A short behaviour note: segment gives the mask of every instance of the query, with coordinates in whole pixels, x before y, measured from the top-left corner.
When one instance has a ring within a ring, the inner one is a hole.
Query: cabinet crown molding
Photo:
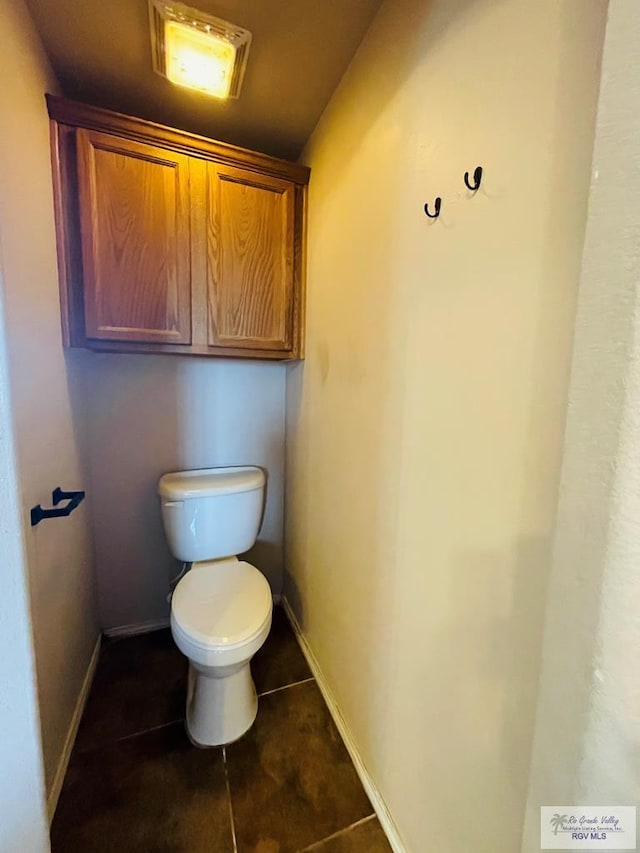
[[[161,125],[48,95],[63,340],[64,345],[98,351],[156,353],[295,361],[304,355],[305,228],[308,168]]]
[[[300,185],[307,185],[310,177],[309,167],[236,146],[232,145],[135,117],[96,107],[50,94],[45,94],[49,117],[57,123],[77,128],[94,129],[159,146],[188,155],[209,158],[228,165],[242,164],[243,168],[252,169],[261,173],[284,178]]]

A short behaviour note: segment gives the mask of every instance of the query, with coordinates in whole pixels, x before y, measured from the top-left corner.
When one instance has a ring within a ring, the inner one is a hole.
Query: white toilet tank
[[[166,537],[173,555],[181,561],[192,562],[229,557],[245,552],[255,543],[262,520],[265,478],[261,468],[247,466],[204,469],[169,473],[161,477],[158,486],[162,507],[162,515]]]

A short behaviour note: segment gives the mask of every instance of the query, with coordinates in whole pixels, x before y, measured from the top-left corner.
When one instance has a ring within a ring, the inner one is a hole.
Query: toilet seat
[[[272,597],[270,587],[265,577],[252,564],[233,559],[198,563],[180,580],[173,593],[171,609],[171,625],[176,642],[191,659],[207,661],[212,657],[237,658],[236,654],[268,633],[272,612]]]

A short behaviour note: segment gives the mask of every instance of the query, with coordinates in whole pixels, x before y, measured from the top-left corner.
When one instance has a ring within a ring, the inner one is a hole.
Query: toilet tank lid
[[[265,481],[264,472],[259,468],[251,466],[214,468],[168,473],[161,477],[158,486],[158,491],[161,497],[173,500],[180,500],[256,490],[263,488]]]

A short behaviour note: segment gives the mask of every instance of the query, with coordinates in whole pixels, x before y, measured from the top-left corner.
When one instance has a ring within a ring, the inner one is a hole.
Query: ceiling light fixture
[[[179,3],[174,3],[167,0],[149,0],[149,8],[154,71],[175,83],[222,99],[239,97],[252,36],[250,32],[235,25]]]

